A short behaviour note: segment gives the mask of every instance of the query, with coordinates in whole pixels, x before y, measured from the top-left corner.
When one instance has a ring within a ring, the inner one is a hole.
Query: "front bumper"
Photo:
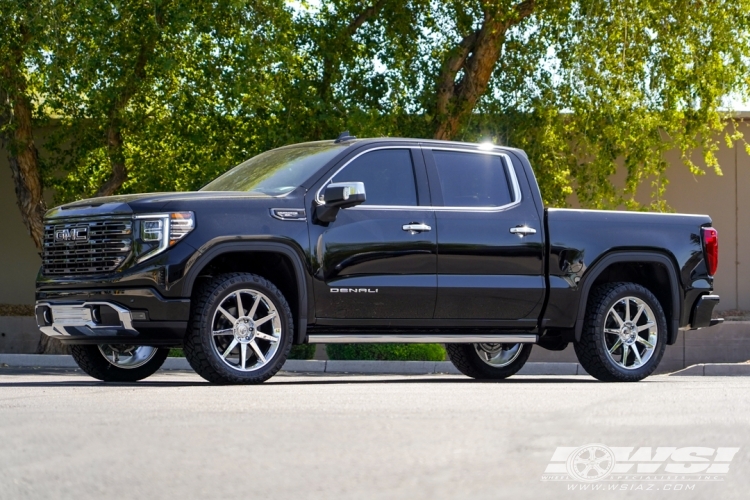
[[[115,343],[135,345],[147,345],[176,346],[181,344],[186,330],[190,304],[189,299],[167,300],[163,298],[155,291],[147,289],[136,290],[110,290],[45,292],[37,294],[36,311],[37,324],[42,332],[67,344],[88,344]]]

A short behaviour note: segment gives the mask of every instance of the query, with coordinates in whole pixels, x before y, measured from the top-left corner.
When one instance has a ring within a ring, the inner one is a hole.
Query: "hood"
[[[149,213],[166,211],[169,205],[178,205],[182,207],[189,207],[191,203],[199,203],[204,200],[249,200],[253,199],[262,200],[269,200],[274,198],[272,197],[256,193],[234,192],[198,191],[200,192],[174,192],[121,195],[86,199],[59,206],[48,211],[45,215],[45,219],[106,215],[128,215],[138,213]],[[284,198],[294,198],[288,195]]]

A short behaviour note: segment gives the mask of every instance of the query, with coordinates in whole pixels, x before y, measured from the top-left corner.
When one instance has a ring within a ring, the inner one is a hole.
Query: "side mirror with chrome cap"
[[[366,196],[364,183],[360,182],[340,182],[327,185],[323,193],[323,198],[324,204],[316,207],[315,213],[315,217],[318,221],[325,222],[331,222],[335,221],[339,210],[362,204],[366,201]]]

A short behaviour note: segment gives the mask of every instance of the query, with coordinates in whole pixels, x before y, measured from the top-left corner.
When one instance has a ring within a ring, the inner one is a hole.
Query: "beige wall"
[[[14,185],[5,150],[0,148],[0,304],[32,304],[34,300],[34,283],[41,261],[34,245],[22,220],[16,201]]]
[[[720,245],[720,257],[719,270],[716,277],[716,289],[722,298],[720,309],[739,309],[750,310],[750,158],[742,147],[728,148],[722,143],[718,156],[724,175],[719,177],[710,172],[703,176],[695,177],[681,164],[678,153],[668,155],[669,167],[667,173],[670,183],[665,196],[669,204],[678,212],[691,213],[704,213],[711,216],[719,233]],[[13,184],[5,150],[0,150],[0,277],[0,303],[11,304],[31,304],[34,300],[34,281],[40,262],[37,252],[23,224],[16,204]],[[739,124],[746,138],[750,139],[750,122],[744,121]],[[641,190],[646,202],[648,187],[642,186]],[[700,164],[700,155],[696,155],[695,161]]]

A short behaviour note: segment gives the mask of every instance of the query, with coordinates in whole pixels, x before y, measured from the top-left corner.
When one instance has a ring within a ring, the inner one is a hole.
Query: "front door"
[[[364,182],[367,202],[359,206],[339,211],[336,220],[326,225],[313,224],[311,230],[311,247],[316,268],[314,283],[316,316],[320,324],[325,324],[327,319],[363,320],[362,325],[398,325],[398,320],[432,318],[435,306],[436,288],[437,245],[434,213],[429,205],[429,195],[421,150],[401,147],[370,150],[352,158],[332,177],[331,182]]]
[[[431,186],[439,186],[439,193],[433,193],[436,209],[438,239],[438,292],[435,319],[494,320],[499,327],[535,327],[542,305],[545,289],[543,261],[543,226],[520,167],[515,168],[509,155],[495,152],[490,153],[433,148],[425,151]]]

